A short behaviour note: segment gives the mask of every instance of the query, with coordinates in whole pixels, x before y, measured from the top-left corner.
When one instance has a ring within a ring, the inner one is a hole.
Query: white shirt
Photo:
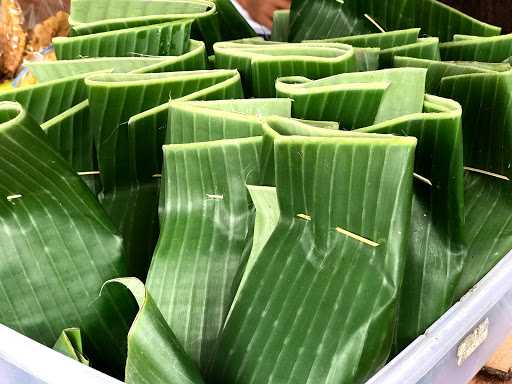
[[[230,0],[238,11],[244,18],[255,31],[258,35],[270,35],[271,31],[266,27],[253,20],[245,9],[235,0]]]

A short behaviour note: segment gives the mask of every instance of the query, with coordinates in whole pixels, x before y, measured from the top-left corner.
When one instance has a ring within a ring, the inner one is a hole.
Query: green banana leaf
[[[455,294],[455,299],[459,299],[466,293],[500,261],[512,248],[512,226],[510,212],[512,202],[511,197],[512,188],[510,180],[504,180],[491,175],[467,172],[465,178],[465,193],[466,205],[465,210],[466,228],[465,228],[467,247],[465,268]]]
[[[495,63],[502,62],[512,56],[512,34],[485,38],[473,38],[459,39],[455,41],[442,43],[440,46],[441,56],[443,60],[471,61],[475,61]]]
[[[109,70],[122,73],[129,72],[143,73],[152,72],[167,72],[189,70],[197,70],[206,69],[206,61],[205,57],[206,53],[204,43],[190,39],[190,50],[182,55],[178,56],[160,56],[154,57],[150,56],[132,57],[96,58],[69,60],[47,61],[29,62],[26,65],[39,82],[43,82],[60,79],[69,76],[88,73],[103,70]]]
[[[86,81],[89,92],[90,115],[89,119],[90,129],[94,132],[97,157],[102,187],[99,197],[102,204],[125,239],[130,274],[144,279],[150,262],[158,234],[157,206],[158,202],[158,179],[154,176],[161,171],[161,159],[160,150],[167,124],[168,104],[164,104],[155,112],[155,107],[171,99],[186,97],[190,99],[213,99],[234,97],[238,98],[242,96],[240,79],[236,71],[220,70],[216,71],[199,71],[146,74],[111,74],[107,76],[89,76]],[[157,169],[143,175],[138,171],[148,169],[147,162],[156,163]],[[162,122],[162,114],[165,118],[165,123]]]
[[[172,128],[168,128],[169,104],[166,103],[133,116],[128,120],[128,126],[130,145],[133,151],[130,164],[133,177],[138,183],[143,182],[153,178],[153,175],[161,173],[162,167],[162,153],[161,148],[164,143],[171,143],[165,139],[173,132]],[[213,85],[179,98],[181,100],[210,100],[237,99],[243,96],[243,91],[241,85],[240,76],[237,71],[229,71],[222,70],[218,71],[210,71],[214,84]],[[206,70],[204,75],[208,76]]]
[[[393,58],[396,56],[403,56],[423,59],[440,60],[439,42],[439,38],[420,38],[417,42],[407,45],[389,48],[381,50],[380,55],[380,67],[383,68],[393,67]]]
[[[349,129],[360,128],[357,132],[388,133],[418,137],[418,143],[415,168],[419,179],[415,184],[411,228],[412,237],[409,243],[399,326],[397,334],[397,345],[402,349],[418,336],[451,306],[455,289],[464,267],[463,218],[463,166],[462,157],[461,110],[458,104],[430,96],[424,99],[426,69],[400,67],[401,71],[392,70],[345,74],[314,81],[299,78],[279,79],[276,86],[278,94],[294,100],[292,111],[293,117],[341,121],[341,126]]]
[[[480,73],[446,77],[441,80],[440,94],[460,102],[463,110],[464,163],[467,169],[465,195],[468,202],[465,209],[466,225],[467,263],[455,297],[459,298],[478,281],[507,254],[512,247],[510,216],[507,209],[510,205],[510,178],[512,174],[510,167],[510,140],[512,117],[509,106],[512,100],[512,71],[504,72]],[[482,127],[493,127],[483,131]]]
[[[122,253],[122,241],[98,203],[77,175],[49,144],[44,133],[18,103],[0,102],[0,148],[2,155],[0,159],[0,229],[0,281],[2,281],[0,322],[46,345],[52,345],[61,333],[62,329],[79,327],[84,331],[86,347],[92,364],[115,375],[119,375],[124,359],[126,343],[122,336],[127,330],[126,319],[130,318],[131,310],[130,303],[120,302],[112,295],[106,295],[98,300],[97,295],[104,281],[124,274],[126,270],[126,261]]]
[[[293,0],[290,17],[290,41],[295,41],[365,34],[376,32],[378,28],[375,23],[386,30],[391,30],[420,27],[425,34],[439,37],[441,41],[449,41],[455,33],[485,36],[495,36],[500,34],[501,29],[474,19],[436,0],[346,0],[342,1],[334,0]]]
[[[208,17],[216,12],[215,2],[203,0],[148,0],[143,1],[137,0],[71,0],[70,24],[72,36],[95,34],[105,32],[163,23],[178,20]]]
[[[175,101],[170,103],[169,114],[169,124],[172,128],[167,131],[166,144],[180,144],[259,136],[263,135],[261,118],[267,116],[276,116],[291,117],[291,100],[284,99],[261,99],[208,101],[186,102]]]
[[[508,151],[512,146],[512,112],[509,107],[512,101],[512,71],[496,72],[477,73],[446,77],[442,78],[439,95],[453,99],[462,104],[463,112],[464,146],[464,162],[466,166],[481,169],[509,177],[512,177],[511,161]]]
[[[81,332],[79,328],[69,328],[64,330],[63,330],[61,334],[53,347],[53,349],[83,364],[89,366],[89,360],[85,357],[83,353],[82,338]]]
[[[271,36],[271,40],[277,42],[287,42],[289,37],[289,23],[290,11],[287,9],[283,10],[278,10],[274,11],[273,18],[273,22]]]
[[[276,84],[277,96],[293,99],[293,116],[302,119],[338,121],[342,128],[351,130],[364,127],[404,115],[422,111],[426,71],[418,68],[401,68],[378,71],[349,73],[337,75],[314,81],[301,77],[279,78]]]
[[[410,28],[410,29],[390,31],[391,32],[384,32],[356,35],[331,38],[319,40],[307,40],[310,41],[320,41],[341,43],[363,48],[377,47],[383,49],[387,49],[417,43],[419,36],[420,28]]]
[[[349,36],[319,40],[307,40],[310,42],[333,42],[353,45],[354,47],[363,48],[380,48],[379,57],[379,68],[388,68],[393,66],[393,58],[396,56],[403,56],[436,60],[440,60],[439,43],[438,38],[418,38],[420,30],[418,27],[412,29],[400,30],[391,32],[375,33],[363,35]]]
[[[161,236],[159,240],[147,279],[148,288],[167,321],[186,351],[205,371],[208,367],[222,326],[233,297],[235,277],[248,252],[254,217],[244,183],[256,183],[259,179],[261,137],[248,138],[214,141],[206,143],[175,144],[164,146],[164,175],[161,199],[165,202],[161,219]]]
[[[128,349],[125,373],[125,383],[130,384],[163,384],[167,383],[180,384],[204,384],[200,372],[193,362],[186,354],[166,322],[152,297],[147,291],[143,283],[135,278],[118,278],[107,282],[102,291],[112,290],[114,285],[119,285],[128,290],[135,299],[139,307],[138,313],[131,326],[127,337],[128,341]]]
[[[198,32],[206,44],[211,54],[213,44],[220,41],[227,41],[254,37],[258,36],[245,19],[238,11],[230,0],[212,0],[215,4],[217,9],[216,13],[208,17],[197,19],[196,23]]]
[[[177,56],[182,55],[190,49],[190,35],[192,20],[183,20],[159,24],[127,29],[73,37],[59,37],[52,39],[56,55],[59,60],[88,58],[93,57],[125,57],[141,55],[164,56]]]
[[[84,84],[84,78],[87,74],[80,74],[46,82],[19,88],[15,88],[4,92],[0,92],[0,101],[14,101],[20,103],[37,123],[41,124],[55,117],[74,106],[87,99],[87,90]]]
[[[427,68],[426,87],[427,93],[434,94],[439,94],[441,84],[441,80],[445,77],[475,73],[483,73],[494,72],[491,68],[483,67],[482,63],[472,62],[448,62],[434,61],[426,59],[421,59],[406,57],[396,56],[393,61],[394,67],[410,67]],[[512,68],[507,64],[500,64],[498,68],[497,65],[492,65],[498,70],[509,70]]]
[[[168,143],[173,143],[164,147],[165,158],[164,177],[161,193],[163,204],[161,211],[161,235],[151,265],[147,281],[149,290],[156,299],[156,303],[188,354],[206,371],[209,365],[215,345],[236,288],[236,277],[241,265],[245,262],[251,241],[254,212],[249,203],[249,198],[245,190],[246,183],[259,183],[259,159],[261,139],[252,137],[263,134],[261,117],[273,115],[291,116],[291,100],[253,99],[246,100],[183,102],[178,101],[170,103]],[[182,317],[185,310],[188,314],[186,320]]]
[[[275,157],[277,192],[280,210],[279,223],[249,272],[226,321],[212,368],[212,383],[261,382],[305,383],[309,381],[327,383],[353,383],[365,381],[371,371],[384,363],[389,353],[396,312],[396,302],[405,260],[403,252],[410,213],[410,199],[386,198],[379,190],[400,190],[400,196],[411,195],[415,139],[384,136],[360,137],[348,132],[348,137],[329,138],[281,137],[275,141]],[[379,187],[366,189],[371,180],[375,181]],[[364,300],[353,300],[360,295]],[[375,208],[361,210],[362,206]],[[354,171],[355,164],[362,165]]]
[[[347,45],[334,43],[311,43],[283,44],[272,42],[266,42],[262,40],[250,39],[246,41],[218,43],[214,45],[215,57],[215,64],[217,68],[225,68],[238,69],[242,77],[245,92],[248,96],[261,97],[275,97],[275,82],[278,77],[300,75],[316,79],[344,72],[354,72],[358,70],[358,64],[353,48]]]
[[[359,132],[404,135],[416,137],[418,141],[415,160],[415,178],[410,233],[404,279],[401,293],[400,310],[395,349],[400,351],[421,334],[436,320],[452,306],[456,287],[461,277],[466,260],[464,249],[464,190],[461,116],[462,112],[460,105],[454,101],[426,95],[424,102],[422,113],[410,114],[366,128],[358,130]]]
[[[70,31],[71,36],[94,34],[104,32],[162,23],[168,21],[188,19],[194,21],[194,34],[197,38],[205,41],[209,49],[214,42],[257,36],[254,31],[247,22],[238,12],[230,0],[215,0],[211,1],[199,0],[147,0],[142,2],[137,0],[73,0],[71,4]]]
[[[95,159],[93,146],[94,138],[93,132],[89,128],[89,106],[88,99],[82,102],[51,119],[42,124],[41,127],[47,135],[48,140],[55,150],[59,152],[61,155],[75,171],[82,175],[84,180],[89,186],[92,191],[96,191],[97,185],[97,179],[95,173],[97,168]]]

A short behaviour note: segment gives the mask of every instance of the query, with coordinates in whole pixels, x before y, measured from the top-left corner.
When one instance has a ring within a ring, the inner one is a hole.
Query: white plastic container
[[[481,368],[512,330],[512,251],[458,303],[454,306],[427,331],[365,384],[466,384]],[[121,382],[76,362],[0,324],[0,384],[121,384]]]

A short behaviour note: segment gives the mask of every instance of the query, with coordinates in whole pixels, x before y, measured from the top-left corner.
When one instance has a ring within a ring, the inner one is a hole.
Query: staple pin
[[[84,171],[82,172],[78,172],[76,173],[80,176],[87,176],[100,175],[100,171]]]
[[[380,244],[348,231],[340,227],[336,227],[337,232],[361,242],[373,247],[378,247]]]
[[[307,221],[312,221],[311,216],[310,216],[306,214],[300,213],[302,214],[297,214],[296,217]]]
[[[483,174],[489,176],[498,178],[504,180],[510,181],[510,179],[506,176],[491,172],[475,168],[469,167],[464,167],[465,170],[468,171]]]
[[[14,195],[7,196],[6,198],[9,202],[13,202],[11,201],[24,197],[20,194],[12,194]]]
[[[416,173],[413,173],[414,178],[415,178],[427,184],[432,187],[433,186],[432,182],[428,179]]]
[[[222,195],[208,194],[206,195],[209,200],[223,200],[224,198],[224,196]]]
[[[162,174],[156,174],[152,175],[152,178],[161,178],[162,176]]]
[[[369,20],[380,32],[384,33],[386,32],[384,28],[374,19],[369,15],[368,14],[364,14],[365,18]]]

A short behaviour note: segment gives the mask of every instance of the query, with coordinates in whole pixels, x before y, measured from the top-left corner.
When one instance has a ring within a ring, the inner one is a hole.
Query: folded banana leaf
[[[153,25],[105,32],[89,35],[70,37],[58,37],[53,39],[53,43],[58,60],[77,59],[96,57],[125,57],[141,55],[162,56],[177,56],[182,55],[190,50],[190,36],[192,20],[183,20]]]
[[[206,53],[204,43],[190,39],[190,50],[182,55],[176,56],[150,56],[128,57],[96,58],[68,60],[48,61],[39,61],[27,63],[26,65],[39,82],[44,82],[63,78],[64,77],[103,70],[110,70],[115,73],[119,72],[123,73],[130,72],[144,73],[153,72],[167,72],[189,70],[197,70],[206,69],[206,62],[205,57]]]
[[[124,275],[126,271],[126,262],[122,252],[122,242],[98,202],[76,174],[50,145],[44,133],[18,103],[0,103],[0,172],[2,176],[0,180],[0,280],[2,284],[0,295],[0,322],[46,345],[52,345],[65,328],[80,327],[87,337],[84,341],[92,363],[96,366],[117,375],[122,371],[126,342],[122,336],[127,330],[127,321],[130,317],[132,309],[129,302],[119,302],[114,295],[106,295],[98,300],[97,295],[104,281]]]
[[[169,132],[165,141],[172,144],[164,147],[165,161],[161,199],[163,203],[160,216],[162,234],[153,258],[147,281],[148,289],[156,299],[156,303],[186,351],[204,370],[208,368],[217,339],[237,286],[236,276],[250,249],[254,212],[249,203],[249,197],[245,189],[246,183],[259,183],[261,138],[250,138],[263,134],[261,117],[274,115],[291,116],[291,100],[252,99],[246,100],[188,102],[171,102],[169,113]],[[187,318],[183,319],[183,313],[188,313]]]
[[[348,44],[360,48],[380,48],[379,59],[381,68],[393,67],[393,56],[404,56],[436,60],[440,60],[439,45],[439,40],[436,38],[418,38],[420,30],[418,27],[413,29],[399,30],[395,31],[333,38],[321,40],[307,40],[311,42],[334,42]]]
[[[0,93],[0,101],[14,101],[20,103],[37,123],[41,124],[55,117],[74,106],[87,99],[87,89],[84,83],[84,78],[87,74],[79,74],[29,86],[17,88]]]
[[[481,174],[470,171],[465,174],[465,198],[466,202],[465,211],[466,224],[465,231],[467,245],[465,269],[455,293],[455,299],[459,299],[465,294],[501,260],[512,248],[512,222],[510,212],[512,205],[512,187],[511,182],[492,175]]]
[[[273,21],[271,35],[271,40],[277,42],[288,42],[289,32],[289,26],[290,10],[286,9],[282,10],[278,10],[274,11],[273,17]]]
[[[442,43],[440,46],[442,60],[475,61],[497,63],[502,62],[512,56],[512,34],[483,38],[470,38],[458,39],[454,41]]]
[[[245,92],[247,96],[262,97],[275,97],[275,82],[278,77],[298,75],[316,79],[344,72],[354,72],[358,70],[357,59],[353,48],[347,45],[334,43],[310,43],[284,44],[253,39],[245,41],[218,43],[214,45],[216,67],[238,69],[242,77]]]
[[[510,70],[511,68],[509,64],[494,64],[490,67],[478,62],[448,62],[434,61],[426,59],[421,59],[406,57],[396,56],[393,61],[394,67],[410,67],[427,68],[426,89],[427,93],[434,94],[439,94],[441,84],[441,80],[445,77],[475,73],[485,73],[494,72],[494,70],[501,71]]]
[[[119,278],[108,281],[101,292],[113,290],[116,284],[128,290],[135,299],[139,307],[138,313],[130,328],[127,338],[128,342],[128,349],[125,372],[125,383],[130,384],[152,384],[159,383],[188,384],[203,384],[204,382],[197,367],[183,349],[167,324],[155,302],[141,281],[135,278]]]
[[[42,124],[41,127],[47,135],[48,140],[55,150],[59,152],[75,171],[83,175],[84,180],[90,187],[92,191],[96,191],[96,179],[93,173],[97,168],[93,148],[94,136],[92,131],[89,127],[89,104],[87,99]]]
[[[216,12],[215,2],[203,0],[147,0],[143,1],[137,0],[72,0],[70,18],[71,36],[85,35],[157,24],[178,20],[206,17]]]
[[[89,360],[84,356],[83,352],[82,337],[81,332],[79,328],[69,328],[64,330],[63,330],[60,336],[53,347],[53,349],[85,365],[89,366]]]
[[[191,99],[218,99],[224,96],[237,98],[242,97],[240,79],[236,71],[220,70],[216,71],[198,71],[149,74],[111,74],[107,76],[90,76],[86,81],[89,92],[90,115],[89,119],[90,129],[94,132],[99,171],[101,176],[102,191],[98,197],[125,239],[130,275],[145,278],[158,233],[157,207],[158,203],[158,180],[155,176],[161,168],[155,169],[152,173],[140,174],[139,169],[147,170],[146,163],[151,162],[158,167],[161,157],[160,150],[165,134],[169,98],[176,99],[184,97]],[[160,109],[155,113],[155,107],[165,102]],[[130,122],[135,115],[135,124]],[[165,118],[165,123],[162,122],[162,114]],[[139,137],[145,137],[139,143]],[[136,115],[145,110],[144,114]]]
[[[250,269],[231,309],[221,336],[211,374],[213,383],[265,382],[296,383],[316,382],[329,383],[362,383],[372,370],[382,365],[388,357],[396,313],[396,303],[405,259],[403,253],[410,213],[410,199],[396,199],[379,191],[398,190],[401,196],[411,196],[415,139],[375,135],[371,138],[348,133],[348,137],[329,138],[281,137],[275,141],[275,159],[277,190],[280,212],[279,223]]]
[[[290,41],[300,41],[308,39],[314,39],[365,34],[377,32],[377,28],[388,30],[420,27],[425,34],[439,37],[442,42],[450,40],[455,33],[485,36],[495,36],[500,34],[500,28],[481,22],[462,13],[436,0],[346,0],[342,1],[332,0],[293,0],[290,17]]]
[[[426,95],[424,102],[422,113],[410,114],[366,128],[358,130],[358,132],[404,135],[416,137],[418,141],[415,159],[415,178],[410,233],[404,279],[401,293],[400,310],[395,349],[400,351],[421,334],[436,320],[452,306],[456,287],[459,282],[466,262],[464,236],[464,182],[461,117],[462,111],[459,104],[451,100]]]
[[[400,68],[402,71],[388,70],[340,75],[315,81],[299,78],[279,79],[276,86],[278,93],[294,100],[292,111],[294,117],[324,120],[341,120],[341,126],[349,129],[360,128],[357,132],[387,133],[417,137],[418,141],[415,168],[417,179],[415,184],[411,226],[412,235],[408,245],[406,271],[403,289],[399,326],[397,333],[397,344],[399,348],[405,347],[420,334],[451,306],[456,286],[460,279],[465,260],[464,255],[463,227],[464,219],[461,109],[457,103],[429,96],[424,98],[426,69],[414,68]]]
[[[293,116],[300,119],[337,121],[343,129],[351,130],[364,127],[404,115],[422,111],[426,71],[418,68],[402,68],[378,71],[349,73],[337,75],[313,81],[303,77],[279,78],[276,84],[277,96],[293,99]]]
[[[166,144],[180,144],[259,136],[263,135],[261,117],[274,116],[291,117],[291,99],[282,99],[261,99],[206,101],[171,102],[169,109],[169,124],[172,128],[167,131]]]
[[[512,71],[470,74],[443,78],[441,82],[440,94],[460,102],[463,110],[464,163],[469,173],[466,177],[466,222],[467,264],[456,294],[457,299],[474,285],[512,249],[512,226],[508,209],[511,203],[510,184],[512,158],[509,154],[512,147],[511,137],[512,131],[512,116],[510,108],[512,97]]]
[[[259,181],[261,137],[249,138],[216,141],[196,144],[174,144],[164,147],[165,165],[161,199],[165,202],[161,217],[161,234],[151,265],[147,281],[148,289],[155,299],[158,307],[188,354],[205,370],[209,365],[217,340],[236,288],[233,283],[244,258],[253,228],[254,212],[250,207],[248,195],[244,183],[255,183]]]
[[[396,56],[403,56],[423,59],[440,60],[439,42],[439,38],[419,38],[417,42],[411,44],[383,49],[380,53],[380,68],[386,68],[393,67],[393,58]]]
[[[387,49],[417,43],[419,36],[420,28],[409,28],[411,29],[398,30],[387,32],[383,32],[357,35],[329,38],[321,40],[311,40],[313,41],[336,42],[363,48],[376,47],[383,49]]]
[[[256,36],[254,31],[229,0],[215,0],[211,1],[199,0],[147,0],[143,1],[135,0],[72,0],[71,5],[71,14],[70,19],[71,29],[70,36],[84,35],[162,23],[168,21],[188,19],[195,20],[196,28],[200,38],[206,42],[209,48],[214,42]]]

